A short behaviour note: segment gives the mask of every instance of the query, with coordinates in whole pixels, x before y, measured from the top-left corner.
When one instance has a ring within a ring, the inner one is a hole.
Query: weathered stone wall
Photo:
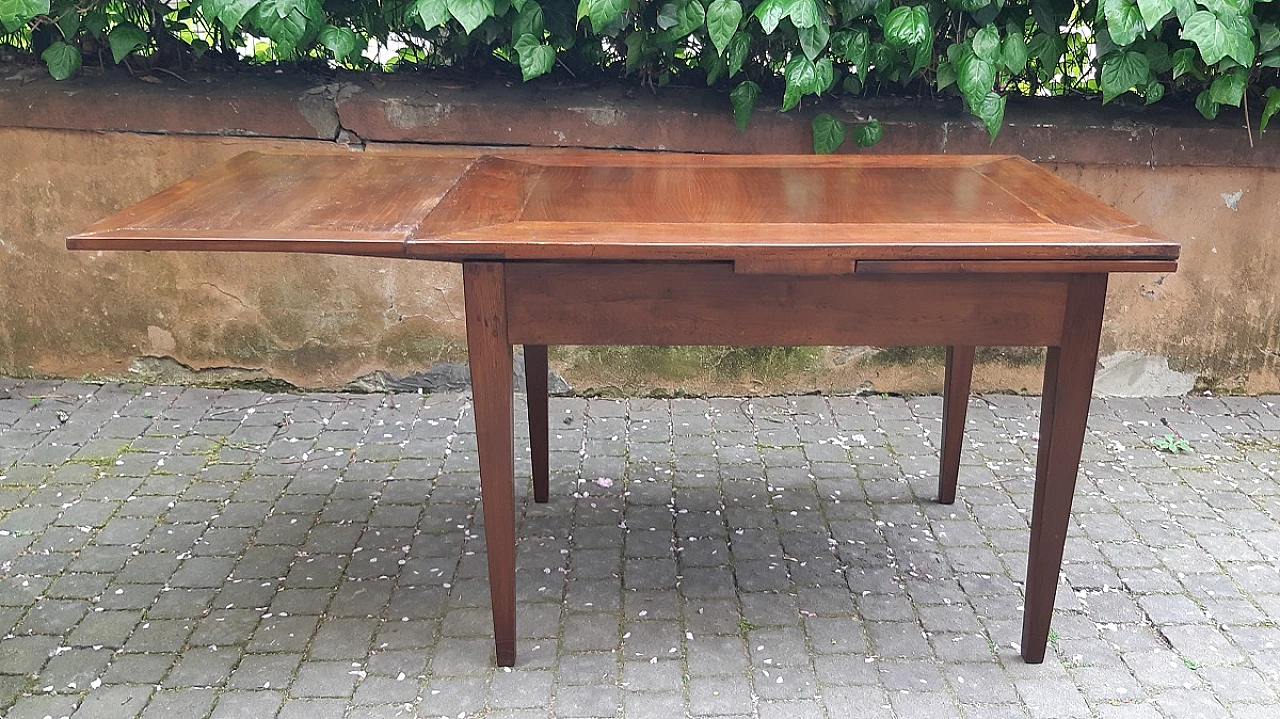
[[[545,87],[460,87],[418,79],[372,84],[366,79],[316,86],[294,79],[216,79],[164,86],[97,78],[0,87],[0,374],[124,377],[133,369],[189,380],[282,380],[305,387],[339,386],[379,371],[397,377],[465,359],[460,275],[452,265],[361,258],[183,253],[70,253],[62,246],[65,235],[169,185],[248,149],[304,149],[338,141],[377,152],[404,142],[560,145],[678,150],[808,152],[811,112],[881,116],[888,127],[877,152],[1021,153],[1184,244],[1179,273],[1114,277],[1110,293],[1102,353],[1129,351],[1161,359],[1216,389],[1266,393],[1280,390],[1280,252],[1274,228],[1280,225],[1280,142],[1272,135],[1250,142],[1245,130],[1170,114],[1147,118],[1064,105],[1011,107],[1004,132],[990,146],[983,130],[950,106],[829,106],[783,116],[762,107],[747,134],[734,131],[723,98],[684,91]],[[578,388],[709,392],[824,390],[928,391],[940,386],[938,352],[833,348],[787,352],[698,349],[561,349],[552,361]],[[977,368],[976,387],[1036,390],[1039,386],[1038,353],[993,351]],[[1116,369],[1121,387],[1143,368],[1158,385],[1178,378],[1147,358]],[[182,366],[219,372],[197,376],[171,374]]]

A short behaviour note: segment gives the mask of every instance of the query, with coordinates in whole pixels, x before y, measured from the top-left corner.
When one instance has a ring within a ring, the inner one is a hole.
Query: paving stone
[[[139,686],[105,686],[91,692],[83,698],[75,712],[71,715],[73,719],[96,719],[104,717],[127,719],[141,715],[152,693],[151,688]]]
[[[219,695],[210,719],[246,719],[250,717],[265,719],[270,719],[275,716],[284,700],[283,694],[277,691],[264,690],[260,691],[224,691]]]
[[[205,719],[216,700],[215,690],[204,688],[187,688],[183,689],[160,690],[153,695],[142,715],[142,719]]]

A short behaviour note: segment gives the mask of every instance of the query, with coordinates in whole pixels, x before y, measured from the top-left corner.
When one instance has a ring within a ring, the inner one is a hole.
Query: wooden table
[[[1047,346],[1021,652],[1027,662],[1043,661],[1088,411],[1109,272],[1174,272],[1179,246],[1021,158],[982,156],[720,156],[578,151],[437,151],[290,155],[250,153],[135,205],[67,240],[78,250],[198,250],[332,253],[454,261],[462,263],[497,662],[510,667],[516,658],[512,347],[524,344],[531,419],[535,501],[548,501],[547,346],[552,344],[873,345],[947,345],[939,501],[954,502],[974,345]]]

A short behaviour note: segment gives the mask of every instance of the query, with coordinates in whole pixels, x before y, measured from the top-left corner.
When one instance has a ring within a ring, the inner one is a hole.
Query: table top
[[[731,261],[742,272],[983,271],[1002,268],[1035,271],[1172,271],[1180,246],[1023,158],[1004,156],[743,156],[597,151],[439,149],[416,152],[365,152],[294,154],[247,153],[132,206],[67,239],[69,248],[91,250],[188,250],[314,252],[447,260],[668,261]]]

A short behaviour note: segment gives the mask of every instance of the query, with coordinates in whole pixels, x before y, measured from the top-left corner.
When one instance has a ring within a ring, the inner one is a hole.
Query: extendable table
[[[430,149],[294,154],[248,153],[138,203],[68,239],[69,249],[332,253],[461,262],[497,664],[510,667],[516,658],[513,345],[524,345],[528,384],[535,502],[548,502],[547,346],[556,344],[759,345],[940,345],[947,346],[939,502],[954,502],[975,345],[1047,347],[1025,595],[1022,655],[1031,664],[1044,659],[1090,400],[1110,272],[1174,272],[1180,246],[1023,158],[1004,156],[739,156],[607,151],[500,149]]]

